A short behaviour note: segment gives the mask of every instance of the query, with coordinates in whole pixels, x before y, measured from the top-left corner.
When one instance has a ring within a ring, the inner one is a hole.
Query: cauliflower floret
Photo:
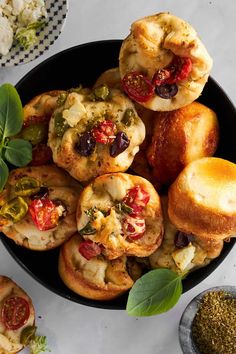
[[[47,14],[44,2],[43,0],[25,0],[23,9],[19,15],[18,17],[19,23],[23,26],[28,26],[28,25],[36,22],[42,18],[47,18]]]

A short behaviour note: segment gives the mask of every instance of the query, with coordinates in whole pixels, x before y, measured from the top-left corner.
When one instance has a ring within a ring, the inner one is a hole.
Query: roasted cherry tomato
[[[168,69],[170,69],[169,70],[171,74],[169,79],[167,79],[166,83],[169,84],[174,84],[184,80],[188,77],[192,69],[192,63],[191,59],[186,57],[182,57],[176,56],[173,60]]]
[[[60,216],[58,210],[57,205],[53,203],[50,199],[44,198],[40,199],[36,199],[32,200],[29,206],[29,211],[31,215],[32,219],[34,223],[40,231],[45,231],[56,227],[58,224]]]
[[[101,254],[101,247],[97,244],[94,242],[90,240],[86,240],[86,241],[81,242],[79,246],[79,251],[82,256],[88,260],[89,260]]]
[[[97,143],[106,144],[112,143],[115,137],[115,124],[110,120],[106,120],[102,122],[101,122],[94,127],[91,131],[91,132]]]
[[[2,307],[1,314],[2,321],[7,329],[12,330],[16,330],[20,328],[26,323],[28,319],[30,314],[30,310],[28,302],[23,298],[18,296],[7,297],[6,299],[3,303]]]
[[[123,77],[122,82],[122,86],[124,90],[130,98],[138,102],[147,102],[154,94],[154,87],[152,83],[142,74],[138,72],[130,72]]]
[[[152,81],[153,85],[160,87],[163,85],[170,85],[175,84],[186,79],[189,75],[192,69],[192,62],[190,58],[176,56],[170,64],[166,67],[162,69],[159,69],[154,75]],[[177,93],[178,89],[175,93],[176,95]]]
[[[132,240],[137,240],[143,237],[144,234],[146,229],[145,221],[143,218],[136,215],[137,216],[127,216],[124,220],[122,225],[122,229],[125,236]]]
[[[50,163],[52,159],[52,152],[50,148],[45,144],[39,144],[35,146],[32,151],[32,160],[30,164],[32,166],[39,166]]]
[[[149,201],[150,200],[150,196],[140,185],[136,185],[136,186],[132,188],[129,190],[128,191],[125,197],[123,198],[123,202],[127,205],[133,209],[131,215],[136,215],[142,212],[145,207]]]

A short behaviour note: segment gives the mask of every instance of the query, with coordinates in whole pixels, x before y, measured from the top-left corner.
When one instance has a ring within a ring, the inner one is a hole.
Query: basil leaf
[[[21,129],[23,121],[23,111],[21,101],[19,96],[15,87],[10,84],[3,84],[0,88],[0,130],[2,137],[2,139],[16,135]]]
[[[4,161],[0,158],[0,191],[1,193],[7,181],[9,173],[8,167]]]
[[[168,269],[156,269],[151,271],[150,271],[137,280],[131,290],[129,294],[127,305],[126,309],[129,315],[134,316],[150,316],[162,313],[167,311],[171,309],[178,301],[181,295],[182,291],[182,279],[179,275]]]
[[[12,164],[19,167],[27,165],[32,159],[32,146],[28,141],[21,139],[15,139],[10,141],[6,147],[5,157],[7,161],[8,161]]]

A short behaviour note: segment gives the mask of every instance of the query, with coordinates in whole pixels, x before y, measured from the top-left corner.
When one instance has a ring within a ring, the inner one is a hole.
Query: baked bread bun
[[[14,282],[6,276],[0,276],[0,309],[1,313],[0,320],[0,354],[15,354],[22,350],[25,346],[22,342],[22,335],[27,327],[34,327],[35,319],[35,313],[33,305],[31,300],[24,290],[23,290]]]
[[[64,105],[55,111],[50,122],[48,143],[53,152],[53,159],[56,164],[66,170],[76,179],[80,181],[87,181],[99,175],[110,172],[124,171],[128,169],[132,162],[135,155],[139,149],[139,145],[143,142],[145,135],[145,127],[135,110],[133,103],[120,91],[116,89],[110,89],[105,85],[94,89],[94,91],[86,90],[82,90],[81,93],[69,93]]]
[[[0,195],[0,230],[8,237],[14,240],[17,244],[33,250],[46,250],[57,247],[77,231],[75,214],[78,198],[81,188],[78,183],[71,178],[67,173],[53,165],[46,166],[30,167],[19,168],[11,171],[8,181],[3,191]]]
[[[131,175],[122,173],[113,173],[98,177],[84,189],[78,201],[77,216],[77,225],[79,233],[87,240],[90,240],[99,245],[102,245],[102,253],[109,259],[115,259],[125,254],[129,256],[145,257],[154,252],[161,244],[163,232],[162,214],[159,196],[150,182],[141,177]]]
[[[184,167],[194,160],[204,157],[208,157],[213,155],[217,147],[219,136],[218,122],[217,117],[213,110],[197,102],[194,102],[186,106],[177,110],[168,112],[156,112],[155,115],[152,139],[147,149],[147,156],[149,164],[152,166],[155,179],[161,184],[167,185],[173,182]]]
[[[74,292],[84,297],[97,300],[109,300],[115,298],[131,288],[134,282],[127,270],[127,257],[123,256],[114,260],[108,260],[102,255],[95,256],[89,259],[85,258],[89,255],[83,256],[80,252],[81,248],[83,251],[83,244],[89,242],[84,240],[76,233],[72,238],[63,245],[60,250],[59,261],[59,274],[64,283]]]
[[[186,274],[198,268],[203,267],[210,263],[211,260],[219,256],[223,248],[224,240],[207,239],[201,238],[197,236],[183,233],[177,230],[175,226],[170,222],[167,211],[167,198],[161,198],[164,218],[164,233],[162,245],[149,257],[150,264],[152,268],[168,268],[177,273],[182,274]]]
[[[110,88],[121,89],[121,81],[119,67],[115,67],[117,68],[112,68],[105,71],[99,76],[94,85],[94,87],[98,87],[101,85],[105,84]]]
[[[58,102],[61,96],[65,95],[65,91],[59,90],[55,90],[43,93],[42,93],[31,99],[23,108],[23,114],[24,118],[22,130],[18,136],[24,139],[29,141],[33,145],[32,154],[32,160],[30,163],[31,166],[38,166],[47,164],[52,162],[52,154],[51,149],[47,146],[48,134],[48,127],[49,121],[54,110],[57,108]]]
[[[192,102],[198,98],[201,93],[208,78],[212,65],[212,60],[197,34],[195,30],[185,21],[169,13],[160,13],[155,15],[149,16],[136,21],[131,25],[131,31],[128,37],[123,41],[120,52],[119,59],[119,67],[124,89],[131,98],[147,108],[156,111],[171,111],[182,107]]]
[[[169,194],[168,212],[171,222],[181,231],[185,233],[197,235],[202,238],[211,238],[215,240],[225,239],[236,235],[236,164],[216,157],[207,157],[192,162],[183,170],[169,189]]]

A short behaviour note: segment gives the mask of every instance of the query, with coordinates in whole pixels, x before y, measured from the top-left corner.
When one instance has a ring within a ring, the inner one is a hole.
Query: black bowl
[[[110,68],[117,67],[119,52],[122,40],[107,40],[80,45],[63,51],[44,61],[24,76],[16,86],[22,100],[23,104],[39,93],[51,90],[60,89],[67,89],[78,86],[80,83],[84,86],[91,86],[102,72]],[[3,235],[1,235],[2,242],[13,257],[33,278],[49,289],[65,298],[85,305],[109,309],[125,309],[127,298],[127,294],[111,301],[97,301],[84,298],[72,292],[64,285],[59,276],[57,270],[58,256],[59,249],[42,252],[31,251],[18,246],[14,242]],[[214,80],[210,78],[204,89],[203,93],[199,101],[211,108],[217,113],[220,124],[220,141],[219,148],[216,155],[236,163],[236,146],[235,142],[236,120],[236,110],[224,92]],[[183,281],[183,288],[185,292],[194,287],[212,273],[228,254],[235,243],[235,238],[230,243],[226,243],[220,256],[214,260],[207,266],[192,273]]]

